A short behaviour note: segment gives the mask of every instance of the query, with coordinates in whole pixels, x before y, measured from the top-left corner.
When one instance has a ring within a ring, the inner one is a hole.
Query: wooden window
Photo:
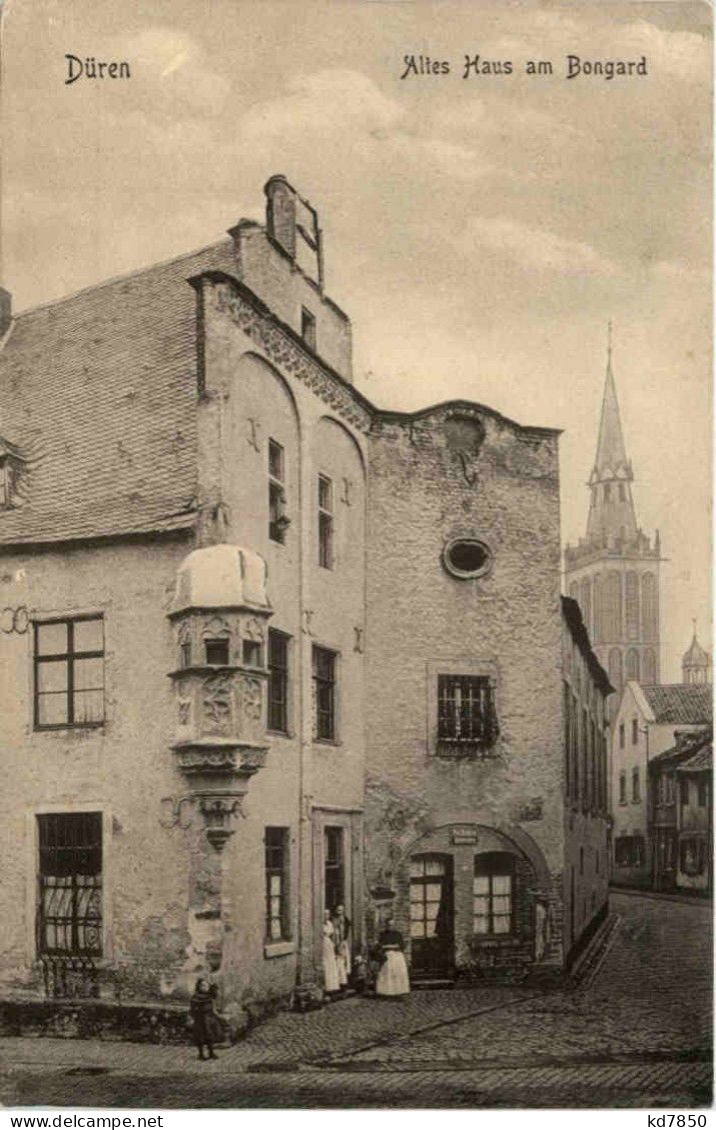
[[[333,485],[331,479],[323,475],[318,475],[318,557],[319,565],[328,569],[332,569],[334,564],[333,545]]]
[[[625,747],[625,725],[623,722],[619,724],[619,747],[622,751]]]
[[[268,444],[268,479],[269,501],[269,538],[280,544],[284,544],[286,531],[290,522],[285,513],[285,461],[284,450],[281,444],[270,437]]]
[[[627,792],[626,773],[621,771],[619,778],[619,803],[623,804],[627,803]]]
[[[701,808],[707,806],[708,800],[708,780],[704,777],[698,781],[698,804]]]
[[[313,669],[315,716],[315,733],[319,740],[335,740],[336,734],[336,653],[323,647],[313,646]]]
[[[316,320],[314,315],[304,307],[301,312],[301,336],[311,350],[315,351],[317,342],[316,333]]]
[[[98,812],[56,813],[38,816],[39,859],[37,925],[37,946],[39,955],[59,955],[98,956],[102,955],[102,815]]]
[[[682,806],[688,806],[689,802],[689,783],[688,778],[682,777],[680,780],[680,802]]]
[[[266,938],[270,943],[290,939],[289,857],[290,853],[289,829],[281,827],[266,827],[265,832],[266,921]]]
[[[325,908],[333,912],[340,905],[345,904],[345,886],[344,831],[342,827],[334,826],[329,826],[324,829],[324,882]]]
[[[102,724],[104,717],[104,645],[103,622],[101,616],[35,623],[34,642],[35,693],[34,698],[34,728],[80,727]]]
[[[632,803],[639,803],[641,798],[640,795],[640,776],[638,767],[632,770]]]
[[[446,911],[447,866],[445,860],[437,856],[419,855],[410,859],[410,934],[413,939],[428,939],[438,937],[441,931],[441,917]]]
[[[487,749],[494,745],[499,733],[492,683],[488,676],[448,675],[438,675],[438,740],[440,744]]]
[[[633,717],[631,725],[632,730],[631,737],[632,744],[634,745],[638,744],[638,719]]]
[[[268,694],[268,729],[282,733],[288,733],[288,714],[289,636],[275,629],[269,629],[268,640],[268,663],[269,671]]]
[[[493,852],[475,856],[473,884],[473,934],[478,935],[511,935],[514,930],[514,858],[506,853]]]

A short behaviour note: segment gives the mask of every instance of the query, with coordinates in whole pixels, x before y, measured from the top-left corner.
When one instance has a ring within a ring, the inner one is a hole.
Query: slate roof
[[[693,725],[712,722],[712,704],[713,688],[706,684],[673,684],[671,685],[654,685],[642,686],[641,689],[654,715],[657,724],[678,724]]]
[[[193,525],[197,484],[195,293],[187,279],[205,270],[236,271],[232,240],[227,240],[16,315],[0,354],[0,435],[20,450],[25,462],[21,505],[0,512],[0,546],[175,529]]]
[[[608,676],[591,647],[588,633],[583,621],[580,606],[575,599],[562,595],[561,597],[563,616],[573,638],[585,659],[592,675],[596,683],[606,695],[614,692]]]

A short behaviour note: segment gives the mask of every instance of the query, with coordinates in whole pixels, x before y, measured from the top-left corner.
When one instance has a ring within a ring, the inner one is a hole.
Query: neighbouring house
[[[611,742],[611,813],[613,820],[613,882],[618,885],[651,886],[653,878],[653,848],[649,832],[649,801],[647,787],[650,764],[656,756],[673,747],[677,731],[686,734],[699,731],[712,720],[712,688],[705,684],[640,686],[637,682],[629,682],[625,688],[614,719]]]
[[[652,759],[649,764],[650,796],[650,838],[652,846],[654,888],[660,890],[682,890],[706,894],[711,892],[713,877],[712,831],[712,728],[689,733],[677,732],[675,745]]]
[[[558,431],[516,424],[481,404],[457,400],[407,414],[373,406],[352,384],[350,321],[325,291],[323,243],[316,211],[282,176],[268,180],[266,224],[242,220],[218,244],[11,317],[6,291],[0,297],[0,473],[0,748],[4,775],[0,899],[0,987],[6,1000],[183,1002],[198,974],[211,974],[234,1021],[321,982],[323,911],[345,904],[356,950],[370,942],[389,911],[404,929],[413,978],[481,974],[489,967],[560,972],[605,908],[606,893],[604,699],[609,687],[574,605],[560,600]]]

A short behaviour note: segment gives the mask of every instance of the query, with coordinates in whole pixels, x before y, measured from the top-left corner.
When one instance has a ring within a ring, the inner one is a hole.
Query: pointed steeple
[[[595,463],[590,477],[591,501],[587,529],[587,539],[594,544],[611,545],[630,543],[637,535],[637,526],[631,490],[633,475],[631,464],[627,457],[612,364],[612,325],[609,321],[608,329],[607,366]]]
[[[710,683],[710,655],[700,644],[697,637],[696,619],[692,621],[693,627],[693,635],[691,644],[682,659],[682,682],[687,684],[698,683]]]

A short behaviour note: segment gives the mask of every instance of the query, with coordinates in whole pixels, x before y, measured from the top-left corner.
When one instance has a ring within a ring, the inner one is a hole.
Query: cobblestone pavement
[[[574,993],[538,994],[518,986],[414,993],[407,1001],[385,1002],[354,998],[307,1015],[281,1014],[253,1031],[239,1046],[222,1050],[216,1063],[198,1063],[193,1049],[84,1041],[9,1039],[0,1042],[5,1069],[0,1077],[0,1099],[7,1104],[168,1106],[304,1107],[693,1106],[710,1102],[710,906],[615,892],[611,904],[622,919],[603,963],[590,987]]]

